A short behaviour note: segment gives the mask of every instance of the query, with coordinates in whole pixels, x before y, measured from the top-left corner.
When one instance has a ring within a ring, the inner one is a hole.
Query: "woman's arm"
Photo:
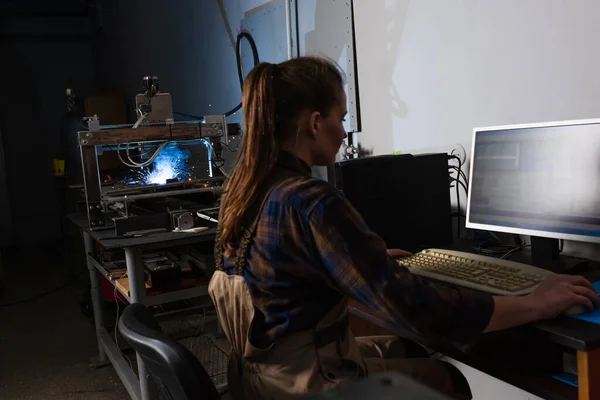
[[[589,282],[583,278],[563,275],[550,275],[532,295],[518,298],[494,297],[488,294],[461,288],[435,284],[431,281],[412,274],[407,268],[398,265],[394,258],[389,256],[384,241],[369,229],[355,209],[339,195],[331,194],[324,197],[317,207],[307,216],[309,231],[320,260],[321,271],[333,287],[368,306],[372,309],[385,315],[396,324],[433,338],[437,336],[459,343],[469,343],[483,332],[509,328],[525,323],[558,315],[574,304],[584,304],[590,307],[599,301]]]
[[[573,305],[581,305],[590,310],[600,305],[599,298],[590,282],[581,276],[575,276],[552,274],[531,294],[523,297],[512,297],[494,296],[495,307],[490,322],[485,330],[487,332],[505,329],[513,327],[537,320],[556,317]]]
[[[537,320],[556,317],[570,307],[574,305],[580,305],[590,310],[600,305],[600,299],[589,281],[580,276],[558,275],[553,273],[532,294],[522,297],[494,296],[494,311],[485,332],[507,329]],[[387,254],[396,259],[412,255],[412,253],[398,249],[388,249]]]

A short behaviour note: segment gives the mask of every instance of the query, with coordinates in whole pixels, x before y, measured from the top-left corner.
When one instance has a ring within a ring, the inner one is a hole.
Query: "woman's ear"
[[[317,137],[322,127],[322,117],[320,113],[321,112],[315,111],[310,114],[309,121],[309,126],[311,134],[315,137]]]

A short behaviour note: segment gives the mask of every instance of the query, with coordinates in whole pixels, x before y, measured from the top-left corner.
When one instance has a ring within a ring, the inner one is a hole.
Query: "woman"
[[[243,95],[245,136],[238,162],[228,182],[222,202],[216,246],[217,270],[208,287],[220,320],[233,349],[229,380],[231,390],[242,389],[235,397],[279,399],[325,390],[343,381],[363,377],[378,371],[396,370],[458,398],[471,397],[467,386],[457,370],[442,362],[418,357],[427,354],[408,342],[389,338],[354,338],[347,324],[347,298],[354,298],[393,321],[432,340],[468,345],[483,332],[507,328],[539,319],[556,316],[574,303],[591,307],[599,302],[589,282],[580,277],[552,275],[533,294],[518,298],[499,297],[456,288],[438,287],[400,267],[388,253],[382,239],[369,230],[352,206],[332,186],[311,177],[311,166],[331,165],[346,134],[342,123],[347,110],[342,74],[334,63],[318,58],[302,57],[279,64],[262,63],[250,72],[244,84]]]

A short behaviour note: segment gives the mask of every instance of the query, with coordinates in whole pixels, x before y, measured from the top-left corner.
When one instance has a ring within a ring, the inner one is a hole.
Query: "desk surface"
[[[556,343],[575,350],[589,350],[600,348],[600,325],[595,324],[570,317],[563,316],[550,320],[546,320],[533,323],[523,328],[532,330],[546,340]],[[600,280],[600,264],[594,262],[591,268],[579,273],[593,282]],[[531,254],[529,250],[513,253],[508,259],[512,261],[531,264]],[[460,251],[473,252],[472,247],[472,242],[464,241],[449,247]]]
[[[554,400],[573,400],[579,398],[577,389],[551,378],[553,374],[562,371],[562,346],[538,339],[533,331],[523,330],[519,328],[482,335],[479,341],[463,351],[455,348],[441,347],[437,344],[429,344],[424,338],[395,326],[361,304],[353,301],[349,309],[351,313],[388,331],[417,342],[480,371],[545,399]]]
[[[548,340],[575,350],[581,350],[585,351],[600,348],[600,325],[569,317],[563,316],[554,319],[541,321],[526,326],[536,331],[537,334]],[[579,273],[593,282],[600,280],[600,266],[596,263],[592,263],[590,268]],[[525,251],[510,258],[511,260],[526,263],[530,263],[531,255],[529,251]]]
[[[75,224],[80,229],[90,233],[93,238],[101,243],[106,249],[131,248],[154,248],[158,245],[163,245],[167,246],[175,244],[180,245],[190,244],[204,240],[209,240],[213,238],[216,233],[216,228],[210,228],[204,231],[195,233],[177,232],[167,232],[138,237],[115,237],[114,229],[96,230],[90,230],[88,223],[88,217],[84,214],[71,214],[66,217]]]

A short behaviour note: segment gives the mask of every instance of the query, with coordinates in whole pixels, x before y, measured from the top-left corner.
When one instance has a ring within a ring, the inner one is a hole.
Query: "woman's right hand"
[[[551,274],[537,287],[535,291],[528,295],[531,305],[536,311],[537,319],[546,319],[556,317],[564,313],[568,308],[578,305],[582,306],[591,311],[595,308],[600,306],[600,298],[589,281],[581,276],[555,274]]]

